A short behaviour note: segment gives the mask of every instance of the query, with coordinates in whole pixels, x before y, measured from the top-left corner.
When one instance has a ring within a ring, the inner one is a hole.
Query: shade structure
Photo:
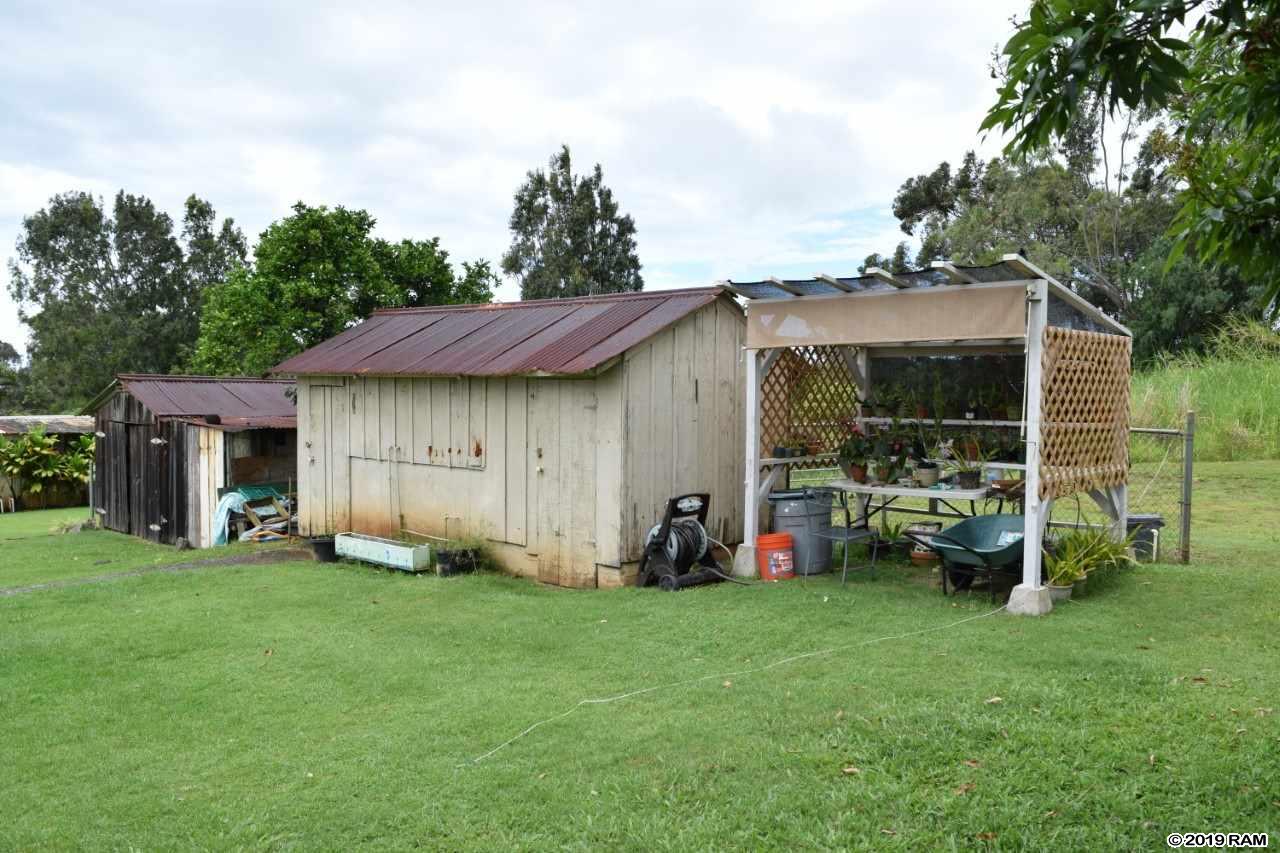
[[[747,347],[753,349],[798,346],[856,345],[880,345],[959,340],[994,340],[1023,339],[1027,330],[1025,284],[1016,283],[939,287],[777,299],[748,303]]]
[[[1051,608],[1041,577],[1042,538],[1054,499],[1085,491],[1116,521],[1115,530],[1122,535],[1127,508],[1127,432],[1130,331],[1020,255],[1011,255],[989,267],[964,267],[940,261],[927,270],[897,274],[873,268],[856,277],[818,276],[811,280],[770,280],[724,285],[747,301],[746,523],[738,566],[751,565],[760,507],[783,468],[790,468],[789,454],[762,455],[762,440],[775,437],[771,423],[783,422],[795,442],[793,426],[803,423],[805,436],[827,438],[852,419],[865,429],[870,424],[859,402],[876,396],[877,360],[924,355],[937,358],[1021,356],[1025,369],[1022,406],[1009,420],[993,419],[987,426],[1013,428],[1025,444],[1026,471],[1022,581],[1009,601],[1011,612],[1042,613]],[[835,464],[829,446],[824,454],[811,449],[800,464]],[[793,407],[778,419],[777,405]]]

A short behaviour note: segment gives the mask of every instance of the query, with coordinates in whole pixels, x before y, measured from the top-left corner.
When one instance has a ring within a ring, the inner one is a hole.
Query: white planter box
[[[335,536],[335,551],[337,555],[411,572],[417,572],[426,569],[430,563],[430,550],[427,544],[416,545],[395,540],[354,533],[343,533]]]

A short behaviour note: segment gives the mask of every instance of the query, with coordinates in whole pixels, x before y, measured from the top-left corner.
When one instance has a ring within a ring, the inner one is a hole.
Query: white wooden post
[[[757,574],[755,554],[755,545],[759,527],[759,500],[758,496],[760,463],[759,418],[760,410],[760,360],[762,353],[750,349],[744,350],[746,366],[745,431],[745,471],[744,488],[743,537],[734,557],[733,574],[740,577],[753,577]]]
[[[1048,591],[1041,583],[1041,549],[1049,503],[1042,503],[1039,494],[1040,482],[1041,388],[1043,333],[1047,323],[1048,299],[1048,282],[1042,279],[1030,283],[1027,288],[1028,316],[1025,351],[1027,363],[1025,396],[1026,400],[1026,463],[1024,509],[1023,580],[1011,593],[1008,605],[1009,612],[1027,615],[1041,615],[1053,609]]]

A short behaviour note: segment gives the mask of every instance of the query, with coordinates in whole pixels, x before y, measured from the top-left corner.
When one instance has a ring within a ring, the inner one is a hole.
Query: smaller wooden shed
[[[440,537],[477,536],[490,540],[492,552],[508,571],[567,587],[617,586],[633,580],[646,535],[672,495],[710,492],[710,535],[732,543],[742,531],[744,311],[721,287],[511,303],[387,310],[276,367],[274,373],[295,376],[298,383],[300,532],[313,536],[349,531],[396,537],[404,530]]]
[[[91,492],[92,505],[104,527],[172,545],[182,538],[194,547],[209,547],[213,541],[212,519],[221,493],[231,486],[270,483],[286,484],[296,479],[296,414],[292,382],[245,378],[121,374],[84,409],[95,418],[97,440]]]

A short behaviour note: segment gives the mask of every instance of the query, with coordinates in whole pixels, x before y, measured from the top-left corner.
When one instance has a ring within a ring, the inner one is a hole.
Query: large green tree
[[[1280,289],[1280,0],[1035,0],[1002,52],[1004,83],[982,126],[1010,133],[1006,153],[1023,157],[1045,150],[1068,133],[1073,122],[1095,99],[1103,103],[1106,116],[1114,117],[1126,109],[1168,109],[1178,149],[1173,170],[1183,184],[1178,213],[1170,228],[1169,265],[1190,251],[1206,262],[1236,269],[1250,280],[1263,284],[1264,304],[1275,313]]]
[[[27,410],[68,411],[80,407],[119,372],[171,372],[181,367],[198,327],[201,289],[244,260],[243,239],[230,220],[224,221],[216,236],[209,233],[216,218],[209,204],[193,196],[187,202],[184,220],[184,242],[175,237],[173,220],[148,199],[120,191],[108,213],[102,201],[85,192],[71,192],[53,197],[47,207],[24,219],[15,257],[10,260],[10,292],[19,306],[20,318],[30,327],[29,364],[24,380],[22,406]]]
[[[954,173],[948,163],[903,182],[892,206],[904,232],[920,239],[916,266],[940,259],[979,264],[997,261],[1002,255],[1020,251],[1058,278],[1135,329],[1135,357],[1146,361],[1160,352],[1202,348],[1212,330],[1229,312],[1255,313],[1260,288],[1236,273],[1198,262],[1193,255],[1183,256],[1166,272],[1163,257],[1170,243],[1163,236],[1178,213],[1178,186],[1171,167],[1172,152],[1166,132],[1159,126],[1143,140],[1134,130],[1142,117],[1131,115],[1110,150],[1103,142],[1102,111],[1095,107],[1078,114],[1053,150],[1023,158],[980,160],[970,151]]]
[[[510,224],[513,240],[502,262],[502,270],[520,280],[522,299],[557,298],[606,293],[638,291],[644,288],[640,262],[636,253],[635,224],[629,215],[621,214],[611,191],[603,182],[601,166],[597,163],[589,176],[573,175],[569,147],[565,146],[549,159],[547,171],[532,170],[516,193]]]
[[[225,281],[208,289],[192,366],[197,371],[221,375],[259,375],[290,356],[330,338],[381,308],[490,301],[496,278],[485,261],[463,265],[462,274],[456,274],[438,240],[390,242],[371,236],[376,220],[367,211],[311,206],[298,202],[290,215],[270,225],[259,237],[252,266],[237,267]]]

